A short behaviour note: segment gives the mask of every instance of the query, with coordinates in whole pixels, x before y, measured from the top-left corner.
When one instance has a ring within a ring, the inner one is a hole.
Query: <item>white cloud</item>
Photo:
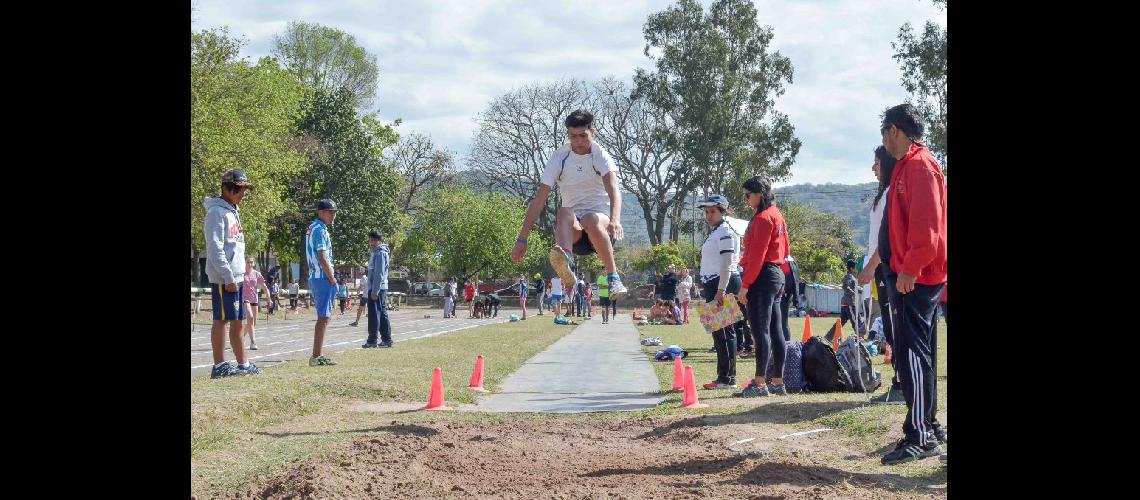
[[[270,54],[273,35],[281,32],[290,20],[301,20],[333,26],[353,34],[364,47],[378,56],[381,71],[378,110],[384,120],[404,119],[398,131],[426,133],[444,147],[465,156],[474,128],[473,118],[496,96],[525,85],[568,78],[592,80],[610,75],[629,80],[637,67],[650,68],[651,63],[643,54],[642,26],[648,16],[673,4],[667,0],[550,2],[403,1],[245,1],[200,0],[195,3],[193,30],[226,26],[249,41],[242,54],[253,59]],[[792,59],[795,81],[777,101],[777,109],[788,114],[803,144],[789,181],[780,184],[871,182],[871,152],[877,144],[879,112],[906,99],[891,46],[901,25],[909,21],[918,28],[928,19],[945,26],[947,14],[927,0],[755,0],[760,23],[774,28],[773,48]]]

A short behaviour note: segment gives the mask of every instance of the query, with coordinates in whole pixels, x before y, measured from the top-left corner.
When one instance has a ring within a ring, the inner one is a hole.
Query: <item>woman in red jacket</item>
[[[732,395],[735,397],[762,397],[771,393],[786,394],[782,377],[786,351],[785,336],[783,332],[779,297],[784,288],[789,245],[786,224],[781,213],[775,204],[770,182],[761,176],[755,176],[742,184],[746,201],[755,211],[744,239],[745,255],[740,259],[743,267],[741,297],[747,308],[748,317],[756,343],[756,368],[753,383],[742,391]],[[775,375],[768,386],[765,375],[770,355],[773,361]]]

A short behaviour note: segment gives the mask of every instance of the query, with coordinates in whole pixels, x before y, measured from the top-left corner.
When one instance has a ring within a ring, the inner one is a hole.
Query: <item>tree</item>
[[[706,194],[713,191],[733,196],[741,179],[762,173],[774,182],[786,178],[801,144],[786,116],[775,110],[775,99],[784,93],[784,82],[792,83],[793,69],[790,59],[767,49],[773,37],[772,28],[758,25],[756,9],[750,0],[714,0],[706,14],[697,0],[679,0],[675,5],[650,16],[643,29],[647,43],[643,53],[655,62],[655,72],[637,69],[635,98],[642,96],[667,115],[672,125],[668,130],[667,142],[680,148],[683,162],[694,174],[678,186],[676,196],[683,199],[696,187],[703,186]],[[673,219],[680,219],[680,205],[674,204]],[[680,233],[673,230],[670,238],[676,241]]]
[[[370,106],[377,92],[379,76],[377,57],[358,45],[354,36],[338,29],[304,21],[291,21],[283,33],[275,36],[272,54],[282,61],[286,68],[293,72],[312,88],[329,92],[344,88],[351,92],[356,106],[362,108]]]
[[[295,76],[281,68],[273,58],[261,58],[255,66],[238,57],[244,41],[230,36],[226,29],[191,32],[191,180],[191,239],[194,253],[204,248],[203,224],[205,211],[202,205],[204,197],[219,195],[221,174],[232,168],[243,168],[257,188],[248,195],[240,208],[248,255],[254,255],[266,249],[271,219],[296,208],[284,194],[287,181],[302,174],[307,168],[304,156],[290,145],[296,122],[301,113],[301,104],[311,93]]]
[[[298,124],[298,145],[308,157],[311,167],[306,173],[291,180],[286,192],[299,209],[277,219],[274,229],[275,240],[298,249],[298,255],[304,255],[304,232],[316,216],[316,201],[323,198],[331,198],[337,203],[339,211],[336,221],[330,230],[334,251],[334,265],[364,265],[369,254],[367,234],[372,230],[380,230],[389,245],[397,246],[402,238],[407,217],[397,208],[397,198],[403,187],[403,179],[380,154],[382,138],[394,136],[394,132],[377,130],[376,125],[356,116],[354,94],[347,89],[341,88],[334,91],[319,90],[303,105],[303,114]],[[302,276],[306,275],[307,264],[302,260]]]
[[[678,266],[684,266],[685,262],[681,256],[681,251],[677,244],[670,242],[666,242],[661,244],[651,246],[644,252],[639,253],[631,262],[633,269],[638,272],[642,272],[651,271],[655,274],[662,272],[671,264]]]
[[[635,98],[632,89],[628,89],[625,84],[611,77],[594,84],[592,100],[598,129],[597,141],[610,153],[620,170],[621,187],[632,193],[642,209],[650,244],[662,243],[667,214],[680,199],[674,196],[676,189],[691,177],[691,171],[676,153],[675,145],[670,144],[668,130],[671,126],[668,116],[644,98]]]
[[[589,100],[589,90],[584,82],[573,80],[564,80],[556,83],[530,85],[509,92],[492,100],[489,106],[476,117],[477,128],[467,161],[478,177],[486,182],[483,186],[486,190],[504,192],[522,200],[531,200],[537,191],[546,162],[559,147],[569,142],[563,120],[573,110],[586,107]],[[538,229],[548,232],[552,231],[556,210],[560,203],[560,194],[556,192],[547,199],[547,206],[537,222]]]
[[[467,188],[441,184],[428,190],[409,230],[408,241],[422,241],[420,254],[415,256],[400,254],[416,261],[430,261],[447,275],[467,279],[477,274],[483,277],[512,276],[520,272],[533,273],[539,269],[537,265],[546,259],[549,247],[541,232],[531,232],[531,242],[523,263],[517,266],[510,261],[509,256],[525,214],[525,208],[519,200],[495,192],[488,195],[479,194]]]
[[[413,132],[401,139],[391,151],[389,156],[395,168],[405,178],[405,188],[401,196],[401,207],[405,213],[411,212],[415,207],[416,196],[425,188],[437,183],[449,181],[454,173],[453,157],[451,153],[438,149],[428,136]]]
[[[843,264],[845,259],[854,257],[857,251],[853,239],[850,223],[846,220],[829,213],[821,211],[810,205],[794,203],[780,203],[780,209],[787,223],[791,254],[796,260],[805,279],[809,281],[838,282],[846,271]]]
[[[932,21],[926,21],[922,35],[916,35],[909,21],[900,28],[897,42],[892,42],[892,47],[895,51],[893,58],[899,63],[902,74],[901,81],[904,89],[911,95],[907,102],[913,104],[926,121],[925,141],[942,166],[944,174],[948,172],[947,158],[947,28],[943,28]],[[934,3],[945,10],[946,0],[935,0]]]

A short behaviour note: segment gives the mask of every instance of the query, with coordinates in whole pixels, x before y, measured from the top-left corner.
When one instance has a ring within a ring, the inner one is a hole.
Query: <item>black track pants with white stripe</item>
[[[911,292],[900,294],[897,290],[897,275],[888,274],[886,278],[893,326],[894,348],[893,355],[908,410],[902,427],[905,435],[910,442],[925,445],[933,429],[940,426],[935,418],[937,401],[936,382],[936,313],[944,284],[934,285],[916,284]]]

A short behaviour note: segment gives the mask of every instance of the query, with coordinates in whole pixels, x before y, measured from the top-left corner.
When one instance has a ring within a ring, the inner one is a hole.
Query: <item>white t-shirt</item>
[[[294,295],[298,294],[299,290],[299,284],[297,283],[291,283],[289,287],[289,289],[290,293]]]
[[[693,284],[693,277],[690,275],[685,277],[679,281],[678,291],[678,295],[682,301],[688,300],[691,296],[691,291]]]
[[[739,262],[741,247],[741,235],[737,233],[727,220],[718,225],[709,235],[701,248],[700,276],[704,279],[708,276],[720,274],[722,253],[731,253],[732,262]]]
[[[562,295],[562,286],[561,279],[557,277],[551,279],[551,295]]]
[[[359,281],[358,290],[360,294],[364,294],[364,292],[368,289],[369,285],[369,281],[366,275],[360,278]]]
[[[540,179],[541,183],[553,188],[557,185],[561,193],[562,207],[583,208],[602,210],[608,215],[610,206],[609,198],[604,186],[603,177],[608,173],[613,172],[615,176],[620,175],[617,165],[609,154],[597,142],[591,141],[591,153],[584,155],[578,155],[571,150],[570,144],[565,144],[556,151],[548,161]]]
[[[864,267],[868,263],[872,254],[877,251],[878,235],[883,217],[886,204],[887,196],[889,192],[889,185],[884,191],[877,206],[872,208],[870,215],[870,221],[869,235],[867,249],[867,254],[864,259]],[[869,282],[864,288],[864,298],[868,298],[872,297],[871,290],[871,285]]]
[[[747,234],[747,230],[750,220],[746,220],[728,216],[723,217],[740,237],[740,250],[738,256],[739,258],[743,258],[745,249],[743,236]],[[737,273],[743,273],[743,267],[739,264],[739,260],[737,260],[736,269]]]

